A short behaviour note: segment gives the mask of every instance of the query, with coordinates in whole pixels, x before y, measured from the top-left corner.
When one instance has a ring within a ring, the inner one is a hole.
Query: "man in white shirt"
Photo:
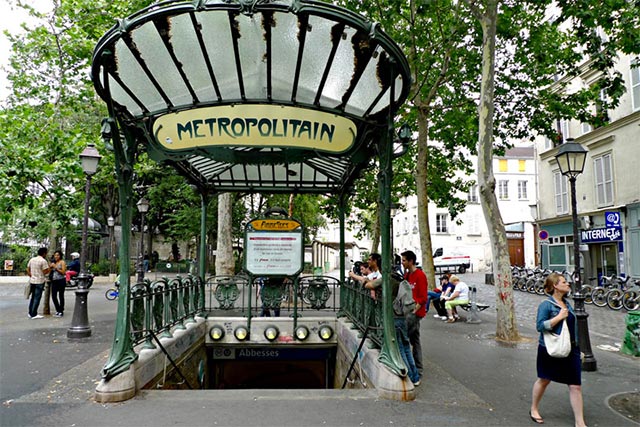
[[[48,251],[45,247],[38,249],[38,256],[31,258],[28,263],[26,271],[29,278],[31,297],[28,310],[28,315],[30,319],[40,319],[44,317],[37,314],[47,275],[50,271],[50,265],[46,258]]]

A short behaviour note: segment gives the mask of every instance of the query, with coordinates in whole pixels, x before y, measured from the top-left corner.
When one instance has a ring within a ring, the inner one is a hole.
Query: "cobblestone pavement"
[[[590,304],[586,304],[585,309],[589,315],[588,322],[590,336],[592,347],[596,345],[619,347],[624,338],[626,310],[615,311],[607,307],[600,307]],[[535,328],[535,321],[538,305],[547,297],[515,290],[514,294],[516,317],[519,326],[525,326],[529,328]],[[496,304],[495,286],[485,284],[485,273],[469,273],[460,276],[465,283],[476,285],[478,294],[477,299],[479,303],[487,304],[491,307],[482,313],[496,318],[495,308]]]

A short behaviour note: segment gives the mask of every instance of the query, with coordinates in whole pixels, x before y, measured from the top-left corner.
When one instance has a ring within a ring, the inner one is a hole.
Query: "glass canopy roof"
[[[121,131],[134,137],[144,146],[154,160],[171,163],[194,183],[219,191],[296,192],[329,193],[345,191],[375,154],[374,143],[389,132],[389,119],[406,98],[410,86],[409,68],[405,57],[392,40],[376,26],[358,15],[327,3],[299,0],[163,1],[121,21],[101,39],[94,52],[92,78],[98,94],[106,101]]]

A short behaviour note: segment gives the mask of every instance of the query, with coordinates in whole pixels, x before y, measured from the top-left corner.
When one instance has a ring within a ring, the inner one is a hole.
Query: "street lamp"
[[[114,232],[115,220],[112,215],[107,218],[107,224],[109,228],[109,233],[110,233],[109,237],[110,253],[110,275],[115,271],[115,245]]]
[[[149,203],[143,196],[137,203],[137,208],[141,215],[141,228],[139,256],[138,260],[137,277],[137,282],[143,282],[144,278],[143,256],[144,244],[144,220],[146,212],[148,212],[149,208]]]
[[[584,168],[587,152],[580,144],[574,142],[573,138],[568,138],[565,143],[561,145],[555,157],[560,168],[562,175],[567,176],[570,182],[571,200],[571,205],[573,229],[573,245],[575,270],[574,275],[574,297],[577,321],[578,321],[578,338],[580,349],[584,355],[582,366],[584,371],[597,371],[597,364],[591,348],[588,326],[588,315],[585,310],[584,302],[585,298],[582,293],[581,264],[579,247],[578,224],[576,193],[575,184],[577,176],[582,173]]]
[[[72,321],[70,328],[67,331],[67,338],[82,338],[91,336],[91,328],[88,321],[88,314],[87,299],[89,290],[88,287],[90,277],[87,273],[86,266],[87,251],[88,229],[89,210],[91,177],[96,171],[101,156],[93,144],[88,144],[80,155],[82,169],[86,176],[85,193],[83,225],[80,258],[80,271],[78,275],[78,287],[75,292],[76,296]]]

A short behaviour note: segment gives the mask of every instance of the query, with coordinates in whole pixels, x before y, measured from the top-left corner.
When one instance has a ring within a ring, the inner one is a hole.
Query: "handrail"
[[[195,322],[195,317],[200,314],[211,315],[258,317],[266,314],[264,310],[277,311],[283,316],[298,317],[308,312],[334,313],[339,317],[346,317],[362,332],[369,330],[367,334],[374,346],[381,348],[383,341],[382,314],[382,301],[379,293],[373,295],[358,283],[348,280],[342,283],[337,278],[330,276],[299,276],[297,283],[269,284],[264,278],[256,278],[251,282],[247,276],[209,276],[205,282],[199,277],[190,274],[186,276],[179,275],[173,278],[163,277],[152,282],[148,279],[132,285],[130,294],[131,326],[131,339],[134,346],[143,343],[143,348],[155,348],[153,335],[164,338],[173,336],[173,331],[186,328],[186,324]],[[201,306],[201,294],[205,295],[204,306]]]

